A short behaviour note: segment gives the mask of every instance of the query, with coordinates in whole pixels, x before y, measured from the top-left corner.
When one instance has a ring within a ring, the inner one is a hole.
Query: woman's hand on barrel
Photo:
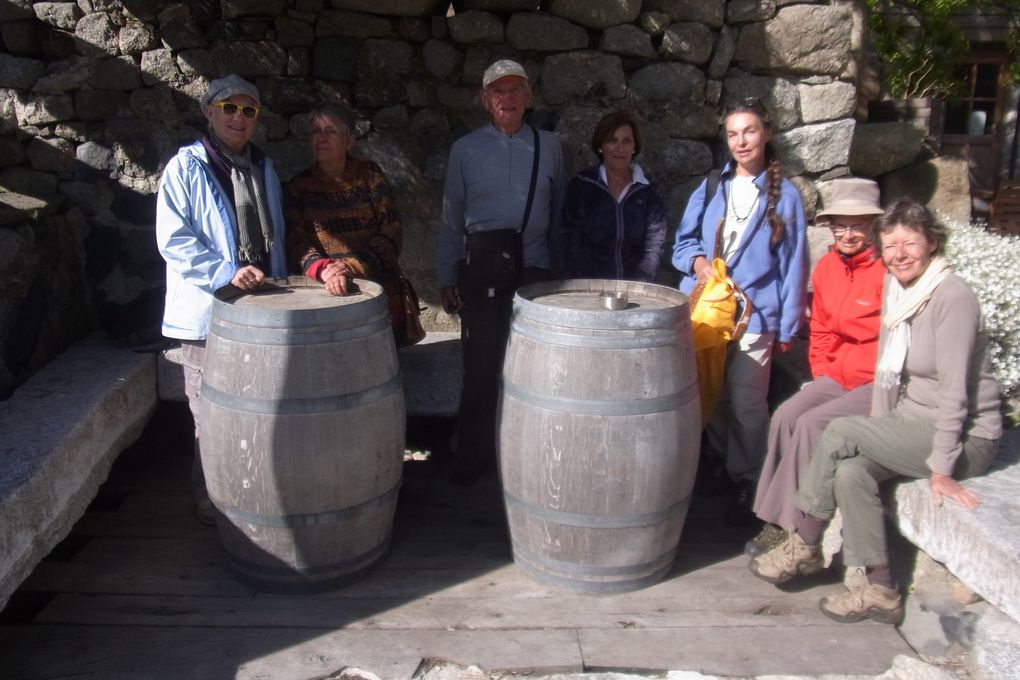
[[[239,269],[232,278],[230,283],[237,288],[245,291],[257,289],[265,282],[265,274],[258,268],[249,264]]]
[[[344,262],[337,260],[332,260],[323,270],[321,276],[325,289],[331,294],[337,296],[342,296],[347,294],[348,282],[352,275],[350,268]]]
[[[973,492],[963,486],[951,476],[932,472],[929,482],[934,502],[941,507],[944,498],[948,498],[965,508],[976,508],[980,503],[978,496]]]

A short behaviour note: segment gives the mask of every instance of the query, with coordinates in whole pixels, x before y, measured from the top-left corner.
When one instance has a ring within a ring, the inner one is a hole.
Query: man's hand
[[[456,286],[444,286],[440,288],[440,299],[443,310],[448,314],[458,313],[462,306]]]
[[[929,482],[934,502],[941,507],[944,497],[952,500],[965,508],[977,508],[981,502],[976,494],[960,485],[955,479],[950,476],[932,472]]]

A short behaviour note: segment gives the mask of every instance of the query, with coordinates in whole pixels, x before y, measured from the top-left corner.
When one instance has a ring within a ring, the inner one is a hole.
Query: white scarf
[[[893,276],[887,281],[884,297],[882,323],[888,331],[885,343],[881,350],[876,367],[875,382],[878,387],[887,389],[898,386],[910,343],[910,320],[924,308],[933,292],[950,272],[948,261],[943,257],[937,256],[932,258],[923,274],[911,285],[905,289]]]

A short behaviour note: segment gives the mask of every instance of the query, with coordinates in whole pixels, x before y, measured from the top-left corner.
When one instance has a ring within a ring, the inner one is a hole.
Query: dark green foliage
[[[882,65],[883,82],[891,94],[898,97],[930,97],[949,98],[957,94],[961,83],[954,75],[953,66],[971,47],[959,27],[952,21],[954,13],[974,9],[1006,13],[1010,26],[1007,47],[1013,58],[1009,73],[1014,82],[1020,81],[1020,0],[862,0],[867,12],[870,35]]]

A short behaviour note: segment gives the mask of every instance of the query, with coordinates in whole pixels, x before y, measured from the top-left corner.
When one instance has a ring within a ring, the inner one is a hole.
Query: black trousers
[[[497,441],[496,428],[496,414],[504,356],[509,336],[513,297],[516,291],[511,288],[490,296],[488,289],[473,289],[462,286],[463,276],[457,284],[463,306],[460,312],[463,365],[464,372],[457,426],[457,439],[454,449],[456,469],[466,474],[480,474],[495,466]],[[522,285],[548,280],[551,274],[545,269],[525,267],[522,274]]]

